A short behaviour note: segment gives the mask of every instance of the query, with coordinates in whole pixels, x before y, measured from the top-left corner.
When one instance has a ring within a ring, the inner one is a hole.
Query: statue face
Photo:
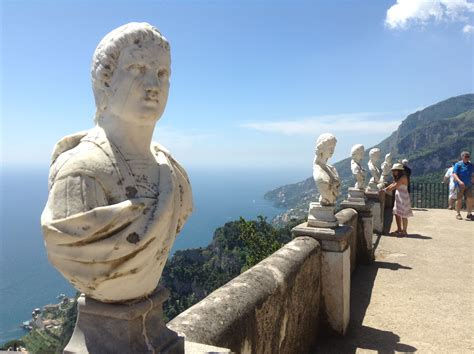
[[[379,160],[380,158],[380,152],[381,151],[377,150],[375,151],[371,154],[370,159],[373,162],[375,162]]]
[[[360,161],[363,159],[364,155],[364,149],[358,149],[354,155],[354,160],[359,162]]]
[[[171,61],[169,52],[151,41],[142,43],[141,48],[136,45],[131,45],[125,48],[121,51],[117,65],[112,78],[110,87],[107,94],[108,98],[107,106],[106,110],[115,115],[119,119],[143,125],[155,124],[162,114],[166,105],[169,89],[170,63]]]
[[[335,144],[331,142],[325,144],[322,149],[322,154],[324,159],[329,159],[333,156],[335,149]]]

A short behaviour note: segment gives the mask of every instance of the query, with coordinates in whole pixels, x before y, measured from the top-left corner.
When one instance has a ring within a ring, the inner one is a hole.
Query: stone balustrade
[[[340,226],[336,228],[313,228],[304,223],[292,229],[294,239],[279,250],[258,264],[215,291],[200,302],[179,315],[167,324],[169,328],[184,336],[186,340],[229,349],[234,352],[245,353],[302,353],[311,351],[320,331],[344,335],[349,322],[350,307],[350,275],[358,263],[366,263],[373,259],[372,241],[373,227],[371,209],[368,205],[367,210],[356,211],[352,208],[346,208],[335,214]]]

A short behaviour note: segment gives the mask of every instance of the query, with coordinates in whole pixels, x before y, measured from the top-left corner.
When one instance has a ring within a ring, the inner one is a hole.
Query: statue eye
[[[142,75],[145,73],[146,69],[147,68],[143,65],[139,64],[133,64],[129,66],[128,69],[132,74],[137,75]]]
[[[162,70],[159,70],[157,74],[159,79],[164,79],[169,77],[169,73],[168,70],[164,69],[160,69]]]

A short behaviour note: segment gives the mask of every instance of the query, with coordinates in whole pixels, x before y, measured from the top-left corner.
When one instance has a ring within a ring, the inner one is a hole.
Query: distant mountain
[[[405,118],[396,131],[378,144],[366,150],[366,158],[362,164],[366,165],[368,157],[368,151],[374,147],[381,148],[382,156],[391,151],[394,160],[408,158],[414,180],[426,179],[430,178],[438,181],[451,160],[459,158],[459,154],[463,150],[474,151],[474,94],[466,94],[445,100],[409,115]],[[317,191],[312,177],[300,182],[283,186],[266,193],[265,198],[274,202],[276,206],[289,209],[277,221],[284,222],[293,217],[303,217],[307,211],[308,203],[317,200]],[[350,168],[350,156],[334,164],[338,171],[343,183],[343,197],[348,186],[354,183]]]

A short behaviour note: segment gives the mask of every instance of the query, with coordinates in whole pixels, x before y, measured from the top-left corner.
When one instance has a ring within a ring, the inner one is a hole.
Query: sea
[[[0,172],[0,344],[12,339],[19,338],[27,333],[20,325],[31,318],[31,312],[36,308],[40,308],[47,304],[58,302],[57,295],[62,294],[73,297],[75,290],[48,262],[40,227],[40,216],[47,198],[47,169],[3,167]],[[241,216],[247,219],[253,219],[260,215],[265,216],[270,220],[282,211],[263,198],[265,192],[285,184],[297,182],[307,177],[311,171],[244,168],[187,169],[193,190],[194,211],[176,240],[172,252],[181,249],[204,247],[210,243],[216,228]]]

